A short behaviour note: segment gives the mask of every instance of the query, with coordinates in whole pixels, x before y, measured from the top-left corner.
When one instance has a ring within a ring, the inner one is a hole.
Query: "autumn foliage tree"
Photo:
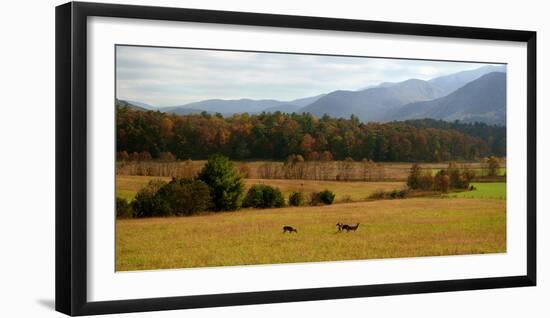
[[[335,118],[326,115],[319,118],[310,114],[284,114],[279,112],[254,114],[236,114],[225,117],[204,112],[200,114],[184,115],[169,114],[158,111],[141,111],[123,107],[116,107],[117,152],[127,151],[130,160],[143,160],[141,154],[148,153],[152,159],[159,159],[162,153],[171,152],[178,160],[195,159],[203,160],[215,154],[222,154],[234,160],[254,160],[258,159],[283,161],[290,155],[299,155],[311,161],[321,161],[342,160],[349,157],[356,161],[366,159],[378,162],[390,161],[403,162],[425,162],[459,160],[474,160],[492,155],[505,156],[502,146],[505,142],[505,128],[480,124],[464,124],[460,123],[446,124],[439,121],[424,120],[386,123],[363,123],[354,117],[349,119]]]
[[[450,187],[450,178],[447,170],[441,170],[437,172],[435,177],[434,178],[434,190],[446,193],[449,191]]]
[[[440,169],[433,177],[431,170],[427,170],[423,171],[417,163],[412,165],[407,181],[408,188],[412,190],[418,190],[431,191],[433,190],[445,193],[453,189],[468,189],[471,181],[474,177],[474,173],[470,170],[463,167],[459,167],[455,162],[450,162],[447,169]]]
[[[487,164],[488,176],[494,177],[497,176],[500,169],[500,162],[498,158],[494,156],[490,156],[487,160]]]
[[[419,165],[417,164],[413,164],[410,171],[409,175],[407,179],[407,186],[412,189],[418,189],[420,186],[421,173],[421,169]]]

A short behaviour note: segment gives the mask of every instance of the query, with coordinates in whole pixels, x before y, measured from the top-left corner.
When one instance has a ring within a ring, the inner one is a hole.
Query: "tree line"
[[[224,117],[220,114],[213,115],[205,112],[191,115],[179,115],[163,113],[158,111],[140,111],[118,105],[116,109],[117,149],[118,154],[130,160],[137,160],[148,157],[167,160],[205,159],[214,154],[222,154],[234,160],[285,160],[291,155],[300,155],[308,161],[341,160],[348,158],[355,160],[372,160],[378,162],[437,162],[453,160],[474,160],[492,155],[505,156],[505,129],[479,124],[442,123],[438,121],[415,121],[382,123],[362,123],[353,114],[350,119],[334,118],[326,115],[319,118],[310,114],[261,113],[252,115],[245,113]]]
[[[498,157],[506,157],[506,127],[497,125],[489,125],[485,123],[478,122],[470,123],[465,123],[457,121],[451,122],[433,119],[417,119],[415,120],[407,120],[403,123],[419,128],[453,129],[469,135],[483,139],[489,145],[489,154]]]
[[[245,195],[245,186],[242,175],[227,157],[220,155],[213,155],[207,162],[196,177],[190,178],[174,178],[169,182],[158,180],[151,180],[146,186],[139,190],[131,202],[119,197],[116,198],[116,217],[122,218],[160,217],[169,216],[189,216],[205,211],[217,212],[237,210],[241,208],[280,208],[286,205],[284,195],[278,188],[263,184],[255,185],[249,188]],[[302,192],[294,192],[290,194],[287,205],[296,206],[307,204],[314,205],[332,204],[336,196],[331,190],[324,190],[319,192],[312,192],[307,203]]]

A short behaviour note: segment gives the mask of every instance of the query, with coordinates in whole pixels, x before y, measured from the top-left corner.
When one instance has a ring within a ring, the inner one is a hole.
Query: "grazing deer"
[[[359,226],[359,223],[357,223],[357,224],[353,226],[351,225],[344,224],[342,227],[342,229],[348,231],[346,232],[352,231],[356,231]]]
[[[283,229],[283,234],[287,232],[291,233],[293,232],[297,233],[297,229],[296,229],[291,226],[284,226]]]

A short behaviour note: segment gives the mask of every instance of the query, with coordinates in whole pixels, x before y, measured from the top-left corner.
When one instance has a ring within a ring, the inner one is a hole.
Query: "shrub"
[[[258,207],[263,206],[264,201],[262,189],[257,185],[250,187],[243,201],[242,206],[245,207]]]
[[[409,193],[408,189],[403,189],[401,190],[394,190],[387,192],[386,192],[382,190],[378,190],[370,195],[368,198],[371,199],[402,199],[408,197]]]
[[[141,217],[162,216],[167,214],[168,207],[166,206],[165,202],[161,200],[157,195],[158,190],[164,186],[166,182],[159,180],[151,180],[145,187],[138,191],[132,203],[133,215],[136,217]]]
[[[207,210],[211,205],[211,200],[209,188],[203,181],[190,179],[173,179],[173,180],[159,189],[156,195],[164,208],[162,212],[166,215],[174,215],[178,216],[187,215],[191,215],[201,211]]]
[[[328,190],[323,190],[325,191],[317,192],[312,192],[310,196],[310,204],[312,205],[316,205],[325,204],[329,205],[333,203],[335,197],[334,193]]]
[[[289,195],[288,204],[292,206],[300,206],[304,204],[304,197],[302,193],[300,192],[293,192]]]
[[[242,200],[242,195],[244,191],[244,185],[240,173],[235,169],[233,164],[227,157],[220,155],[213,155],[208,161],[197,177],[208,185],[213,204],[213,208],[218,211],[227,210],[235,210],[241,207]]]
[[[133,213],[130,205],[126,199],[118,197],[116,197],[116,217],[119,218],[131,218],[133,215]]]
[[[321,201],[325,204],[332,204],[335,198],[335,194],[332,192],[328,190],[325,190],[320,192],[320,197]]]
[[[266,185],[253,185],[249,190],[243,202],[243,207],[268,208],[276,207],[280,207],[284,206],[284,199],[283,195],[279,189]]]
[[[386,198],[386,192],[382,190],[376,190],[376,191],[372,193],[372,194],[367,197],[370,199],[382,199]]]
[[[408,189],[403,189],[397,192],[397,197],[400,198],[404,198],[408,197],[409,193]]]
[[[145,187],[138,192],[132,204],[133,215],[137,217],[168,216],[176,216],[191,215],[197,212],[207,210],[211,205],[210,191],[207,185],[203,182],[199,180],[187,179],[174,179],[168,183],[158,180],[153,180]]]

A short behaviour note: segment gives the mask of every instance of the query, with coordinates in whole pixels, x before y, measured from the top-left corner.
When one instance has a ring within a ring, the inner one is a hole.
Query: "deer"
[[[291,226],[285,225],[287,226],[283,226],[283,234],[287,232],[291,233],[293,232],[298,234],[297,229],[296,229]]]
[[[347,232],[352,231],[356,231],[359,226],[360,223],[357,223],[357,224],[353,226],[351,225],[344,225],[342,226],[343,230],[346,230]]]
[[[336,231],[340,232],[344,230],[347,232],[352,231],[356,231],[359,226],[360,223],[358,223],[355,225],[354,226],[346,224],[338,223],[336,225],[338,228],[338,230]]]

